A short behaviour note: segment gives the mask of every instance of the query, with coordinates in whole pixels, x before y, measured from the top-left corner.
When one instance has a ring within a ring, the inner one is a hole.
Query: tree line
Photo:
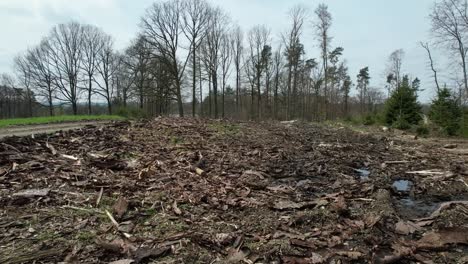
[[[275,39],[270,28],[264,25],[257,25],[246,31],[234,23],[226,11],[203,0],[173,0],[153,3],[146,11],[141,20],[138,33],[130,46],[121,51],[115,50],[113,38],[95,26],[72,22],[56,25],[38,45],[18,55],[14,60],[16,81],[2,87],[18,87],[23,91],[20,97],[29,97],[33,99],[21,101],[32,109],[32,105],[42,104],[52,116],[57,105],[67,104],[75,115],[79,108],[85,106],[87,114],[93,113],[93,100],[107,105],[109,114],[115,113],[115,108],[122,109],[132,106],[149,115],[177,113],[181,116],[188,115],[206,117],[230,117],[258,119],[285,119],[302,118],[312,120],[322,120],[347,116],[354,110],[371,109],[372,105],[381,103],[368,86],[368,68],[363,68],[357,80],[360,97],[354,98],[351,94],[353,81],[343,56],[344,48],[333,45],[330,30],[333,20],[326,4],[319,5],[313,12],[300,5],[291,8],[288,13],[290,24],[289,29]],[[305,34],[313,34],[321,52],[320,58],[307,57],[302,40]]]
[[[66,104],[75,115],[80,110],[91,114],[98,105],[105,105],[109,114],[133,109],[147,116],[167,114],[190,115],[199,117],[261,119],[299,119],[320,121],[347,118],[358,115],[364,116],[382,112],[395,94],[402,94],[401,87],[418,87],[413,89],[416,100],[419,89],[419,80],[403,72],[404,50],[397,50],[390,55],[386,72],[387,86],[379,88],[370,86],[370,68],[364,65],[357,73],[350,73],[344,56],[345,48],[335,44],[330,32],[333,25],[333,18],[326,4],[319,4],[313,11],[302,5],[294,6],[287,12],[289,27],[277,37],[266,25],[256,25],[246,31],[235,23],[226,11],[203,0],[167,0],[153,3],[141,17],[138,34],[124,50],[116,50],[112,37],[95,26],[72,22],[56,25],[38,45],[18,55],[14,61],[16,77],[14,81],[0,81],[1,93],[0,108],[15,102],[24,105],[22,112],[32,114],[33,105],[43,105],[52,116],[58,105]],[[459,106],[463,105],[468,87],[466,59],[467,51],[465,46],[468,29],[467,0],[439,0],[434,3],[430,17],[432,28],[432,40],[421,44],[427,53],[437,92],[443,89],[438,72],[437,63],[431,51],[434,47],[447,50],[455,62],[458,84],[447,89]],[[316,59],[305,52],[304,41],[305,35],[312,35],[320,56]]]

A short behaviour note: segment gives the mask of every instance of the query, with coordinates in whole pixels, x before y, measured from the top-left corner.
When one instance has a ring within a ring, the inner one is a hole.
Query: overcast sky
[[[296,4],[301,3],[310,8],[310,20],[313,20],[313,11],[319,3],[326,2],[333,17],[332,35],[333,39],[332,46],[343,46],[344,56],[348,63],[353,80],[361,67],[370,66],[371,86],[383,86],[385,82],[384,72],[389,54],[400,47],[405,50],[404,72],[420,78],[426,91],[421,94],[421,101],[428,101],[433,95],[433,86],[426,56],[418,42],[428,40],[430,28],[428,17],[433,1],[429,0],[410,1],[406,0],[326,0],[322,1],[280,0],[208,0],[224,8],[231,16],[234,21],[240,24],[245,31],[257,24],[263,24],[270,27],[275,38],[285,31],[289,23],[286,11]],[[138,30],[138,23],[145,10],[155,0],[0,0],[0,72],[11,73],[13,59],[16,54],[38,43],[43,36],[47,35],[53,25],[73,20],[98,26],[115,38],[117,48],[123,49],[135,35]],[[314,38],[311,22],[307,26],[303,39],[308,57],[318,57],[317,42]],[[440,65],[441,73],[445,74],[443,65]]]

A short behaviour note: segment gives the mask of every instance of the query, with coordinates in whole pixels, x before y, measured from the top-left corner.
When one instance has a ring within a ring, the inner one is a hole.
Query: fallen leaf
[[[112,261],[114,262],[109,262],[109,264],[130,264],[134,263],[134,260],[132,259],[121,259],[123,260]]]
[[[137,264],[145,260],[155,258],[162,257],[167,255],[171,252],[171,248],[169,247],[163,247],[161,248],[140,248],[135,251],[132,255],[133,255],[135,260],[135,264]]]
[[[468,228],[453,227],[451,228],[446,228],[436,231],[432,231],[425,233],[421,239],[417,243],[418,249],[436,249],[443,248],[447,245],[452,244],[463,244],[468,245]]]
[[[335,253],[340,256],[344,256],[349,258],[353,260],[357,260],[362,258],[364,255],[363,253],[356,251],[340,251]]]
[[[408,221],[400,221],[396,224],[395,228],[395,232],[398,234],[405,235],[412,234],[418,230],[420,229],[420,227],[412,222]]]
[[[178,208],[177,203],[177,201],[174,201],[172,205],[172,208],[175,214],[177,215],[181,215],[182,213],[182,211]]]
[[[113,211],[115,215],[116,218],[119,219],[125,214],[128,208],[128,202],[125,198],[121,197],[119,197],[119,198],[116,202],[113,207]]]
[[[61,156],[64,158],[74,161],[77,161],[78,159],[79,158],[70,155],[62,154]]]
[[[237,250],[233,248],[231,248],[226,259],[226,263],[239,263],[249,256],[250,252],[250,250],[246,249]]]

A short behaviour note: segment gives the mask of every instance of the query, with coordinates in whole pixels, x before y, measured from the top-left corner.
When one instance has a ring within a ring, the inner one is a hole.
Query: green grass
[[[0,119],[0,128],[5,127],[21,125],[41,124],[54,123],[70,122],[83,121],[90,121],[113,120],[123,120],[126,119],[120,116],[112,115],[98,115],[94,116],[86,115],[63,115],[65,116],[43,117],[24,118],[8,119]]]

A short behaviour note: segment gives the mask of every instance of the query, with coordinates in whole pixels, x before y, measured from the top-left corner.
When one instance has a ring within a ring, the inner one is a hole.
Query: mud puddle
[[[370,176],[370,170],[366,168],[362,168],[360,169],[354,169],[354,170],[358,176],[359,176],[360,180],[364,181],[368,181]]]

